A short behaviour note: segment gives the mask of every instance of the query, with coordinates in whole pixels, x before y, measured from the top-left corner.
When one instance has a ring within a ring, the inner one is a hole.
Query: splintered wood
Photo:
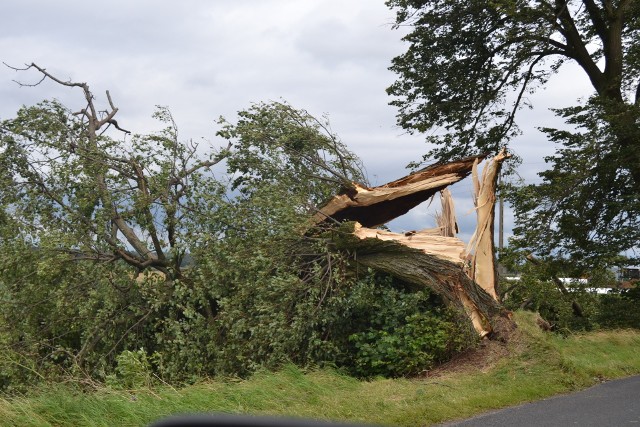
[[[335,196],[321,208],[313,218],[314,223],[351,223],[349,227],[339,226],[341,234],[337,247],[355,252],[357,263],[395,275],[408,282],[429,287],[451,304],[464,309],[479,335],[486,336],[494,333],[498,318],[506,316],[499,303],[496,288],[497,279],[493,241],[494,204],[497,178],[501,163],[509,156],[504,150],[487,163],[480,181],[477,171],[478,165],[486,156],[471,157],[446,164],[434,165],[385,185],[369,188],[356,184]],[[468,245],[456,237],[458,230],[453,200],[447,187],[474,173],[476,211],[478,219],[476,231]],[[375,228],[396,218],[439,193],[443,210],[437,217],[437,228],[401,233],[397,233]]]
[[[405,233],[395,233],[388,231],[363,227],[358,223],[356,223],[353,234],[360,239],[372,238],[396,242],[405,246],[423,251],[425,254],[442,258],[454,263],[462,265],[463,261],[462,256],[466,250],[466,246],[464,242],[458,238],[454,237],[442,236],[440,228],[430,229],[426,229],[418,231]]]
[[[451,193],[448,189],[442,189],[440,194],[442,209],[441,213],[436,214],[436,221],[442,236],[454,237],[458,232],[458,227],[455,213],[454,202]]]
[[[334,197],[319,210],[313,219],[317,224],[332,219],[340,222],[345,221],[356,221],[366,227],[374,227],[382,225],[406,213],[410,210],[452,184],[466,177],[471,173],[474,162],[481,160],[486,156],[476,156],[441,165],[434,165],[378,187],[368,188],[355,183],[350,187]]]
[[[503,161],[510,156],[504,149],[485,166],[482,175],[482,179],[478,179],[477,163],[474,163],[472,175],[474,184],[474,203],[476,207],[477,221],[476,229],[468,245],[467,252],[471,257],[471,261],[469,275],[477,284],[497,301],[499,300],[496,288],[498,280],[495,255],[494,236],[494,224],[497,178]]]

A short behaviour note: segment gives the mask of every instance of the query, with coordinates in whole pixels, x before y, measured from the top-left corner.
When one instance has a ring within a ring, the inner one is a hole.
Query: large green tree
[[[409,25],[412,31],[403,39],[409,43],[407,51],[394,59],[391,69],[398,74],[398,79],[388,90],[399,110],[398,123],[409,131],[430,132],[427,141],[436,145],[425,157],[444,159],[481,152],[495,152],[518,133],[515,117],[519,109],[527,105],[527,95],[542,86],[566,63],[575,63],[591,82],[592,97],[582,105],[557,111],[575,130],[545,129],[553,142],[560,144],[556,155],[546,159],[551,165],[550,170],[542,174],[543,184],[526,186],[515,197],[517,228],[523,238],[521,246],[530,246],[535,241],[539,254],[569,256],[586,265],[615,262],[619,253],[632,249],[640,238],[638,199],[640,185],[640,3],[636,0],[529,1],[511,0],[450,1],[436,0],[388,0],[387,5],[397,11],[397,26]]]

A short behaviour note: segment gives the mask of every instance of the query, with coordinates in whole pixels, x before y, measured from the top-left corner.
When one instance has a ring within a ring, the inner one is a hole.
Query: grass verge
[[[576,335],[564,338],[539,331],[532,313],[515,313],[519,327],[517,336],[500,351],[503,357],[487,357],[486,351],[427,377],[411,379],[379,379],[360,381],[329,370],[305,371],[290,365],[276,373],[259,373],[244,381],[209,381],[177,390],[168,387],[123,391],[106,388],[90,393],[84,393],[69,385],[50,385],[26,397],[7,397],[0,399],[0,426],[141,426],[171,414],[201,412],[217,412],[291,416],[351,421],[385,425],[412,426],[427,425],[448,420],[467,417],[485,411],[534,400],[587,387],[601,380],[617,378],[640,373],[640,331],[607,331]]]

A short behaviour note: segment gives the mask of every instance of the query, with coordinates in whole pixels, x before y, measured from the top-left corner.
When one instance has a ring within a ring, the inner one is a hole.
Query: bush
[[[2,123],[13,131],[0,138],[0,162],[9,172],[0,178],[10,186],[0,197],[0,351],[7,356],[0,360],[0,387],[7,389],[35,381],[80,374],[123,387],[144,386],[154,374],[171,383],[192,382],[206,375],[247,375],[259,368],[276,368],[290,361],[299,365],[335,365],[360,376],[413,374],[452,354],[468,342],[467,332],[432,294],[370,272],[354,272],[353,254],[340,253],[319,228],[309,237],[309,219],[323,200],[366,176],[358,160],[330,130],[329,125],[283,103],[257,104],[240,113],[237,125],[222,120],[219,136],[230,141],[229,148],[200,159],[193,143],[179,143],[176,126],[167,109],[160,109],[157,115],[167,127],[161,132],[132,138],[131,144],[96,135],[80,149],[75,138],[86,138],[85,123],[56,102],[20,110],[17,119]],[[224,157],[229,170],[220,181],[204,170]],[[49,162],[35,178],[29,163],[41,157]],[[41,181],[51,182],[55,192],[41,190]],[[109,185],[96,193],[96,182],[102,183],[107,175]],[[187,257],[194,260],[189,267],[182,263]]]
[[[137,389],[150,386],[152,382],[151,364],[144,349],[140,348],[139,350],[135,351],[126,350],[119,354],[116,359],[117,363],[114,374],[107,376],[106,381],[107,385],[116,388]]]
[[[215,282],[220,288],[220,311],[216,319],[217,338],[207,346],[215,354],[213,370],[218,374],[246,375],[260,368],[273,369],[290,362],[300,365],[329,365],[340,368],[351,374],[363,377],[412,375],[429,368],[475,342],[475,335],[468,326],[468,321],[443,308],[442,301],[426,289],[417,290],[388,276],[367,271],[359,277],[347,274],[336,266],[331,283],[321,280],[322,267],[311,268],[311,274],[318,274],[313,280],[302,280],[294,264],[289,272],[282,266],[274,273],[273,259],[260,256],[254,247],[255,256],[243,262],[242,274],[236,269],[232,278],[221,277],[223,270],[209,266],[220,275]],[[210,257],[208,262],[217,259],[227,265],[235,265],[238,253]],[[337,255],[331,265],[341,265]]]
[[[464,334],[459,325],[453,322],[450,316],[437,311],[417,313],[406,317],[403,324],[395,328],[390,328],[390,324],[395,322],[387,320],[383,329],[371,329],[351,335],[350,339],[355,345],[357,351],[354,357],[354,366],[350,369],[359,376],[370,377],[375,375],[396,377],[401,376],[414,375],[431,368],[437,363],[448,359],[455,353],[461,350],[471,342],[472,336]]]
[[[171,289],[154,275],[132,280],[126,278],[127,270],[98,265],[88,271],[73,263],[60,269],[53,266],[34,275],[25,270],[16,288],[0,282],[0,290],[5,301],[16,301],[11,305],[5,305],[0,318],[0,339],[3,350],[1,388],[18,390],[21,384],[81,373],[118,387],[135,388],[148,384],[153,374],[171,383],[190,383],[204,376],[225,375],[245,376],[261,368],[273,369],[290,362],[303,366],[336,366],[351,374],[363,377],[412,375],[429,368],[474,342],[474,333],[467,329],[468,321],[443,308],[442,301],[425,289],[417,290],[388,276],[366,271],[354,276],[341,262],[341,255],[332,255],[332,281],[321,280],[326,273],[320,265],[310,267],[311,278],[302,277],[297,264],[286,265],[253,246],[251,258],[238,247],[225,244],[206,249],[207,256],[183,280],[173,281]],[[113,286],[116,271],[122,275],[121,284]],[[42,252],[33,256],[47,262]]]
[[[508,309],[515,310],[520,308],[539,312],[544,319],[551,323],[554,330],[564,333],[572,331],[585,331],[601,328],[640,328],[640,290],[637,286],[631,289],[623,290],[612,289],[606,294],[597,294],[589,288],[602,288],[611,286],[615,282],[608,271],[600,274],[594,273],[587,284],[579,284],[567,285],[568,294],[564,296],[552,281],[543,279],[539,276],[530,274],[523,274],[518,284],[508,283],[502,283],[503,289],[510,289],[503,302]],[[573,306],[575,301],[582,309],[583,316],[577,316]]]
[[[596,328],[597,324],[594,317],[598,311],[598,296],[588,291],[584,285],[567,286],[568,294],[564,296],[553,282],[529,277],[523,277],[520,284],[505,298],[504,303],[507,308],[511,310],[524,309],[537,312],[552,325],[553,329],[557,331],[587,331]],[[576,315],[573,307],[574,301],[581,307],[584,315],[581,317]]]
[[[600,302],[599,311],[596,317],[596,321],[603,327],[608,328],[636,328],[640,329],[640,288],[636,285],[634,288],[625,290],[611,292],[605,295],[600,295]]]

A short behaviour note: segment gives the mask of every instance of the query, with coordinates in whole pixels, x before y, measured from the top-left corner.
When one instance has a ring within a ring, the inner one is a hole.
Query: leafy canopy
[[[396,98],[391,103],[399,108],[398,121],[401,126],[410,131],[425,132],[437,128],[436,134],[428,137],[428,141],[441,146],[428,154],[442,159],[482,152],[496,152],[504,141],[516,133],[514,120],[517,109],[526,104],[526,95],[543,85],[565,62],[572,61],[578,63],[591,80],[597,94],[629,103],[636,96],[640,63],[638,40],[640,33],[640,5],[635,1],[534,1],[506,0],[453,1],[433,0],[388,0],[387,5],[397,11],[396,26],[410,25],[413,30],[403,39],[410,44],[407,51],[393,60],[391,70],[398,74],[398,80],[388,88],[388,93]],[[604,71],[597,66],[600,62],[605,62]]]
[[[233,152],[227,160],[228,172],[233,176],[232,189],[237,189],[244,194],[248,194],[265,185],[280,183],[289,186],[292,191],[306,193],[311,203],[317,204],[330,197],[342,186],[349,187],[354,182],[367,183],[364,169],[358,157],[349,151],[336,134],[332,131],[327,118],[317,119],[304,110],[298,110],[283,102],[257,103],[246,110],[240,111],[237,123],[233,124],[222,118],[218,122],[223,126],[218,135],[230,141],[234,147]]]
[[[426,140],[436,146],[424,156],[442,160],[483,152],[495,152],[518,133],[516,112],[529,104],[526,96],[541,87],[567,62],[577,64],[590,81],[594,93],[585,104],[557,111],[568,123],[567,130],[543,129],[559,147],[556,155],[546,159],[553,166],[542,174],[543,184],[526,186],[514,200],[516,207],[516,230],[520,235],[519,243],[543,256],[569,256],[585,265],[621,262],[620,254],[637,249],[640,181],[640,3],[634,0],[531,1],[519,0],[444,1],[440,0],[388,0],[387,5],[397,11],[396,26],[409,25],[412,31],[403,39],[409,43],[407,51],[394,59],[391,68],[399,77],[387,91],[394,98],[391,103],[399,108],[398,122],[405,129],[429,134]]]
[[[556,154],[546,159],[552,168],[539,174],[544,181],[536,185],[525,185],[511,193],[516,220],[514,244],[547,257],[560,257],[585,271],[596,268],[637,262],[639,254],[633,252],[640,241],[640,196],[631,171],[623,166],[629,154],[611,142],[616,140],[615,121],[603,120],[605,106],[592,101],[588,105],[557,110],[576,130],[572,131],[544,128],[550,140],[561,145]]]

